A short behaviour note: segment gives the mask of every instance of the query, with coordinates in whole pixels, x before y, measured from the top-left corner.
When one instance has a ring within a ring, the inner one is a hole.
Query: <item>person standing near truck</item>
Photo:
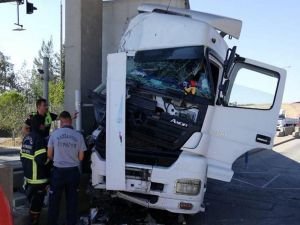
[[[30,204],[30,210],[29,212],[30,220],[29,224],[34,225],[39,224],[39,219],[41,210],[43,206],[44,198],[46,193],[46,189],[48,185],[50,172],[49,170],[46,149],[46,144],[44,138],[40,135],[43,125],[38,119],[33,119],[31,122],[31,130],[24,138],[22,142],[22,147],[20,153],[20,157],[24,173],[24,187],[26,195]]]
[[[46,140],[49,136],[52,122],[56,120],[57,119],[57,115],[53,113],[49,112],[48,105],[46,99],[40,98],[36,101],[36,104],[37,112],[33,113],[26,119],[24,129],[27,128],[27,129],[31,127],[31,123],[34,117],[37,120],[42,121],[42,128],[40,131],[41,136],[43,136]]]
[[[36,102],[36,107],[37,111],[29,115],[29,116],[25,121],[25,123],[23,129],[23,133],[25,133],[25,134],[30,130],[31,124],[32,119],[34,118],[40,121],[42,121],[43,126],[40,132],[40,134],[44,137],[47,142],[48,140],[52,123],[53,122],[57,120],[58,118],[57,114],[50,112],[49,111],[47,100],[43,98],[39,98]],[[73,119],[76,119],[78,114],[76,111],[73,115]]]
[[[75,225],[77,221],[78,189],[80,181],[80,161],[82,161],[84,157],[84,152],[87,149],[82,135],[73,129],[72,124],[72,119],[70,113],[64,110],[59,117],[61,123],[61,127],[53,132],[50,137],[48,144],[48,158],[52,160],[54,167],[51,176],[48,215],[48,225],[57,225],[57,221],[59,216],[59,209],[62,192],[65,191],[67,213],[66,217],[68,225]]]

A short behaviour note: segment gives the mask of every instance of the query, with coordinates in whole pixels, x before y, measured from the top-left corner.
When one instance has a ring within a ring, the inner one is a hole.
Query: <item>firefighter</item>
[[[32,119],[35,118],[38,120],[39,120],[43,121],[43,125],[40,131],[39,131],[41,135],[46,141],[47,143],[49,136],[52,122],[58,119],[58,118],[57,114],[56,114],[49,112],[48,105],[46,99],[41,98],[37,100],[36,103],[37,112],[31,114],[26,120],[22,131],[26,134],[30,128]],[[78,114],[76,111],[73,115],[73,119],[76,119]]]
[[[38,121],[39,120],[43,121],[42,127],[41,127],[40,131],[39,131],[42,137],[46,139],[49,137],[50,130],[52,122],[56,120],[57,119],[57,115],[48,111],[48,105],[46,99],[41,98],[37,100],[36,103],[37,112],[33,113],[26,119],[25,124],[23,129],[23,131],[25,127],[31,127],[31,122],[35,117]]]
[[[87,149],[82,134],[74,130],[72,126],[72,119],[70,113],[64,110],[60,115],[61,127],[53,132],[50,137],[48,144],[48,155],[49,159],[53,160],[54,167],[51,176],[49,196],[48,221],[48,225],[57,225],[57,221],[59,214],[59,209],[62,192],[65,191],[67,213],[66,217],[68,225],[75,225],[77,220],[78,192],[80,177],[80,173],[79,166],[84,157],[84,152]]]
[[[43,206],[44,199],[49,180],[49,173],[47,163],[48,163],[47,156],[46,148],[46,144],[44,139],[40,133],[43,126],[40,120],[34,119],[31,122],[31,129],[30,133],[26,135],[23,139],[22,146],[20,154],[22,165],[24,172],[24,186],[25,192],[30,203],[30,208],[29,212],[30,220],[29,224],[34,225],[39,224],[39,219],[41,210]]]

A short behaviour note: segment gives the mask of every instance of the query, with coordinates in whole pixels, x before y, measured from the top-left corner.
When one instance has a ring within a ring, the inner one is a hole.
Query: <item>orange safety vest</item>
[[[12,214],[11,212],[9,203],[1,187],[0,188],[0,215],[1,213],[0,220],[0,225],[13,225]]]

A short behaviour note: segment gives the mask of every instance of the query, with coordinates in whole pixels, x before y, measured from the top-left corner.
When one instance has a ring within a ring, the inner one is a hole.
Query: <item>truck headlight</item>
[[[191,195],[195,195],[199,194],[201,185],[201,181],[200,180],[188,179],[179,179],[181,180],[177,180],[176,185],[176,193],[180,194]]]

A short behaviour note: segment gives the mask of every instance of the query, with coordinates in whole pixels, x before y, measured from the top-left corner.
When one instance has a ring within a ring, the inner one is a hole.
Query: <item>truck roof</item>
[[[193,18],[193,19],[205,22],[216,29],[220,31],[225,35],[227,34],[238,39],[239,39],[241,31],[242,25],[242,21],[240,20],[235,19],[227,17],[217,15],[201,12],[195,11],[188,9],[179,8],[166,6],[167,5],[151,4],[143,4],[138,7],[138,11],[141,12],[157,12],[161,11],[163,12],[167,12],[171,14],[175,14]]]
[[[131,20],[126,31],[124,33],[120,43],[119,51],[124,52],[122,51],[132,52],[144,50],[170,48],[193,46],[205,46],[212,49],[223,59],[225,59],[226,52],[228,48],[227,44],[215,28],[205,22],[188,17],[167,14],[156,12],[145,12],[139,14]]]

